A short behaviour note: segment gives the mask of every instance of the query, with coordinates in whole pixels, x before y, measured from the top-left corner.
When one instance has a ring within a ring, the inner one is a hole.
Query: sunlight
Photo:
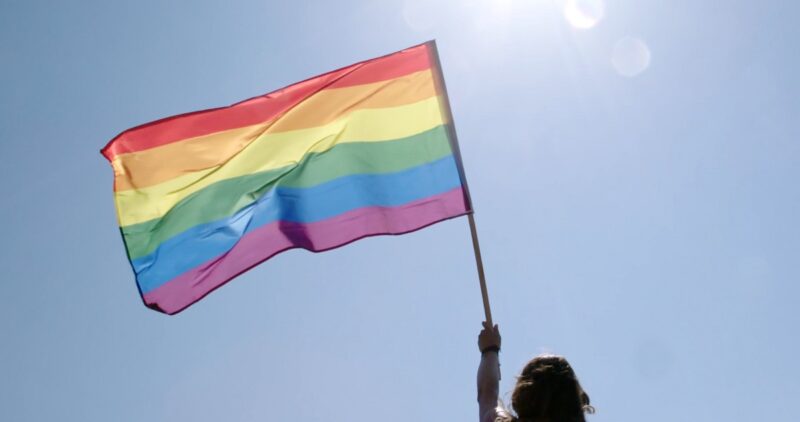
[[[564,17],[575,29],[589,29],[594,27],[603,19],[605,12],[605,6],[603,0],[567,0],[564,9]]]

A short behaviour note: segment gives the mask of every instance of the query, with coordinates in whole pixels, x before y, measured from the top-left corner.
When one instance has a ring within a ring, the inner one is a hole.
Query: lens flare
[[[564,9],[564,16],[571,26],[578,29],[589,29],[594,27],[603,19],[605,12],[605,6],[603,0],[567,0]]]
[[[651,60],[651,53],[647,45],[641,39],[630,37],[625,37],[616,42],[613,49],[611,61],[614,68],[621,76],[632,77],[637,76],[649,67]]]

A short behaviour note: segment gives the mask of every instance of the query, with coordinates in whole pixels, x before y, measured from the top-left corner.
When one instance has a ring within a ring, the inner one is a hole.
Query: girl
[[[526,364],[518,378],[511,399],[512,408],[516,416],[497,403],[500,375],[498,355],[500,349],[501,339],[497,325],[491,327],[484,321],[484,327],[479,336],[478,343],[482,355],[477,377],[478,383],[479,422],[585,422],[584,413],[594,413],[594,409],[590,404],[589,397],[582,389],[569,363],[562,356],[544,355],[534,358]]]

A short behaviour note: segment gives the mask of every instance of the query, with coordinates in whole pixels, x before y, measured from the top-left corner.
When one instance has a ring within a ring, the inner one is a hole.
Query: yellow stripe
[[[325,151],[337,144],[352,142],[378,142],[407,137],[443,124],[438,97],[432,97],[412,104],[390,108],[357,110],[345,117],[322,126],[286,132],[265,134],[261,136],[223,164],[207,169],[187,173],[157,185],[141,189],[116,192],[115,197],[121,227],[161,217],[182,199],[216,182],[248,174],[295,165],[308,153]]]
[[[225,162],[255,139],[265,133],[276,133],[319,126],[341,118],[359,109],[392,107],[417,102],[436,95],[431,70],[425,70],[390,80],[342,88],[325,89],[316,93],[282,115],[278,119],[250,126],[232,129],[168,144],[150,149],[116,156],[112,162],[116,174],[115,191],[121,191],[152,186],[182,175],[187,172],[211,168]]]

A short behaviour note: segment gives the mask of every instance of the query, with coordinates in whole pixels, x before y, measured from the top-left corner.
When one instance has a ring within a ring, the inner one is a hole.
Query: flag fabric
[[[177,313],[246,270],[291,247],[318,252],[335,248],[367,236],[408,233],[431,224],[472,212],[434,42],[429,42],[385,56],[348,66],[230,106],[174,116],[129,129],[111,140],[102,152],[114,169],[114,196],[120,229],[143,301],[148,307],[170,314]]]

